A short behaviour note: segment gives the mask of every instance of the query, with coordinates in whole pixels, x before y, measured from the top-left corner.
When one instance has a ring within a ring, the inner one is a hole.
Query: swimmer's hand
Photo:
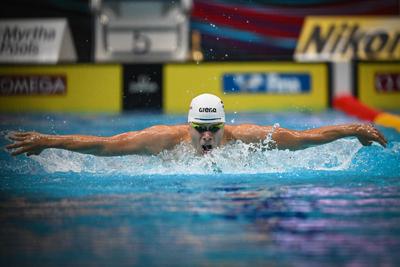
[[[47,146],[47,135],[35,132],[11,132],[7,137],[14,142],[6,146],[6,149],[11,150],[10,154],[14,156],[19,155],[25,153],[29,156],[32,155],[39,155]]]
[[[362,145],[366,146],[370,146],[371,145],[373,141],[377,142],[383,146],[384,147],[386,147],[387,143],[387,141],[383,134],[371,124],[356,124],[354,125],[355,129],[355,134],[358,139]]]

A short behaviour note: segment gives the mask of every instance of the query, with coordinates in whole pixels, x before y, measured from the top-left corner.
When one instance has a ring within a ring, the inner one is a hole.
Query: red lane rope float
[[[343,96],[333,99],[333,106],[334,108],[344,112],[349,115],[354,116],[360,119],[369,121],[387,127],[391,127],[395,129],[400,132],[400,116],[380,111],[370,107],[364,104],[352,96]]]
[[[352,96],[342,96],[334,99],[333,104],[334,108],[335,108],[344,112],[349,115],[354,116],[360,119],[370,121],[374,121],[375,118],[379,115],[380,111],[374,110],[376,109],[371,108],[364,104],[359,101]]]

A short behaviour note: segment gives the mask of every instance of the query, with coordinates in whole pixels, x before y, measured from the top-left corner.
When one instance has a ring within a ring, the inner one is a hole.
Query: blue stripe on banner
[[[230,28],[217,26],[208,24],[209,23],[192,22],[191,25],[192,29],[196,29],[204,33],[218,37],[220,37],[243,41],[244,42],[253,42],[271,45],[272,46],[283,47],[287,49],[294,49],[298,41],[294,39],[268,37],[261,35],[245,31],[238,30]]]
[[[311,91],[311,78],[310,74],[292,74],[284,73],[286,74],[276,73],[228,73],[223,75],[223,88],[225,93],[268,93],[285,94],[308,93]]]

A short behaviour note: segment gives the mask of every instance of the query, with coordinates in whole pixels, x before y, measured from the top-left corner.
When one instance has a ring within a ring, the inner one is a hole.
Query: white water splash
[[[300,169],[311,170],[330,170],[335,171],[348,169],[353,158],[362,146],[357,140],[342,139],[328,144],[296,151],[282,150],[267,150],[268,142],[257,145],[238,142],[215,149],[210,153],[204,156],[198,156],[190,145],[182,144],[170,151],[165,151],[156,156],[142,156],[136,155],[117,157],[99,157],[81,154],[63,150],[51,149],[46,150],[39,156],[31,156],[47,173],[62,172],[83,172],[103,174],[130,174],[134,175],[153,174],[165,175],[184,174],[206,174],[218,172],[235,174],[244,173],[268,173],[287,172]]]

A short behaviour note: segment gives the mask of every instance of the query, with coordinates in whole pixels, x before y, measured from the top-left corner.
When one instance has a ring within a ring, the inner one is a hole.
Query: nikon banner
[[[374,60],[396,60],[400,59],[400,18],[396,17],[365,17],[343,16],[324,16],[312,17],[306,17],[302,30],[300,38],[297,44],[295,55],[296,60],[303,61],[345,61],[353,59]]]

